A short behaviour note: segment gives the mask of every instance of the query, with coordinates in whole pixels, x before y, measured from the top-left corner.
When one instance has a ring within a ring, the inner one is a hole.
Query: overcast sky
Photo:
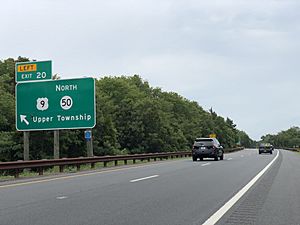
[[[261,136],[267,133],[275,133],[300,124],[300,104],[299,97],[300,75],[300,0],[147,0],[102,0],[0,0],[1,5],[0,10],[1,27],[0,40],[0,59],[22,56],[38,60],[53,60],[53,73],[57,73],[63,78],[69,78],[87,76],[102,77],[106,75],[129,75],[138,74],[153,86],[160,87],[164,90],[177,92],[188,99],[196,101],[207,110],[211,107],[220,115],[233,119],[240,129],[244,130],[254,139],[259,140]]]

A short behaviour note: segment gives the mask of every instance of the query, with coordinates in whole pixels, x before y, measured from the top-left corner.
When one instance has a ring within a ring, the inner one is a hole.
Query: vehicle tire
[[[200,161],[203,161],[203,157],[200,157]]]
[[[197,157],[193,156],[192,159],[193,161],[197,161]]]
[[[270,154],[273,154],[272,150],[271,152],[270,150]]]
[[[260,154],[261,154],[260,150],[259,153]]]
[[[224,159],[224,155],[223,153],[220,157],[220,160],[223,160]]]
[[[219,159],[219,157],[217,156],[213,159],[216,161],[220,160]]]

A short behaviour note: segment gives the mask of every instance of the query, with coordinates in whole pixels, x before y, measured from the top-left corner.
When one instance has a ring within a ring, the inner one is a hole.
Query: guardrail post
[[[114,163],[115,166],[119,165],[118,164],[118,160],[115,160]]]
[[[133,159],[133,164],[137,163],[136,162],[136,159]]]
[[[39,175],[43,175],[43,167],[39,167],[38,169]]]
[[[127,160],[124,160],[124,164],[127,165]]]
[[[95,163],[91,163],[91,168],[94,169],[95,167]]]
[[[154,157],[154,161],[158,160],[156,159],[158,158]]]
[[[60,166],[59,167],[59,172],[62,173],[64,172],[64,166],[62,165]]]
[[[17,178],[19,178],[20,170],[21,169],[15,169],[14,177]]]
[[[107,161],[104,161],[103,164],[104,167],[107,167]]]
[[[77,167],[77,171],[80,171],[80,164],[77,164],[76,167]]]
[[[149,163],[151,160],[150,156],[147,160],[148,160]]]

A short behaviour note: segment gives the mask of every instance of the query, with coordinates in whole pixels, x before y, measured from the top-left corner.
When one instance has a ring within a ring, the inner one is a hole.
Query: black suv
[[[223,160],[224,155],[224,151],[222,146],[220,145],[219,141],[215,138],[196,138],[192,148],[192,155],[193,161],[197,161],[197,158],[199,158],[201,162],[203,159],[204,158],[213,158],[217,161],[218,161],[220,157],[220,160]]]
[[[259,154],[264,153],[268,153],[272,154],[274,149],[274,148],[271,144],[267,143],[263,143],[259,145]]]

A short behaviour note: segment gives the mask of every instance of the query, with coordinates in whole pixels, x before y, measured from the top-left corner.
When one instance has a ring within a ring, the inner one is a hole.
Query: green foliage
[[[0,79],[0,107],[1,111],[0,116],[0,123],[1,131],[9,131],[13,130],[14,126],[15,119],[14,117],[15,113],[14,109],[15,107],[14,103],[15,101],[14,96],[5,89],[3,80],[6,80],[7,76],[1,76]]]
[[[298,127],[292,127],[287,130],[283,131],[282,131],[275,135],[268,134],[264,136],[261,137],[262,141],[260,142],[269,143],[279,148],[287,147],[291,148],[298,147],[300,146],[300,128]]]
[[[22,149],[20,133],[14,132],[9,132],[1,131],[0,134],[0,161],[12,161],[20,159],[22,157],[21,150]]]
[[[211,109],[207,112],[195,102],[190,101],[173,92],[165,92],[158,88],[153,88],[137,75],[129,77],[106,77],[96,80],[96,101],[97,123],[93,131],[93,145],[95,155],[132,154],[136,153],[190,150],[195,137],[205,137],[214,132],[224,147],[234,147],[240,141],[242,145],[250,146],[252,141],[245,132],[239,131],[233,121],[228,118],[224,119]],[[6,161],[22,159],[22,132],[15,132],[14,103],[14,67],[16,61],[29,61],[19,56],[18,60],[8,59],[0,62],[0,161]],[[61,157],[77,157],[86,155],[86,146],[83,130],[60,130],[60,145]],[[37,131],[30,133],[30,159],[53,158],[53,131]],[[56,75],[56,80],[60,77]]]
[[[248,147],[246,148],[252,147],[256,147],[256,141],[251,140],[249,136],[243,131],[238,131],[238,135],[240,144],[240,146]]]

